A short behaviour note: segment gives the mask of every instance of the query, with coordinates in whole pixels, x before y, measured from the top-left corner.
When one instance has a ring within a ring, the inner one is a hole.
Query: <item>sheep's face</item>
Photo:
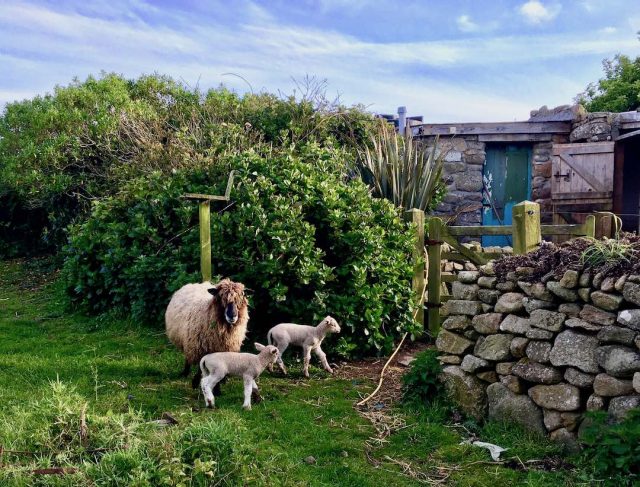
[[[259,343],[254,343],[255,348],[260,352],[260,354],[268,355],[269,359],[269,364],[273,364],[277,361],[279,352],[276,346],[270,345],[263,345]]]
[[[208,291],[214,298],[224,318],[224,322],[231,328],[238,322],[240,314],[240,310],[245,309],[248,303],[245,294],[245,288],[243,284],[231,281],[228,279],[224,279],[208,290]]]
[[[332,317],[331,316],[327,316],[323,321],[327,327],[328,331],[332,333],[340,333],[341,329],[339,325],[336,320]]]

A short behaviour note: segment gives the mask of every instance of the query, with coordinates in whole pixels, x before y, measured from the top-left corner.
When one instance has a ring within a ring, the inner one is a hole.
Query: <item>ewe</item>
[[[333,372],[326,359],[326,355],[321,348],[321,344],[323,340],[328,333],[340,333],[340,327],[335,319],[328,315],[315,327],[290,323],[282,323],[275,326],[269,330],[267,337],[269,345],[273,344],[278,348],[279,352],[277,362],[283,373],[287,373],[286,369],[282,360],[282,356],[284,352],[290,344],[302,347],[303,349],[304,362],[303,371],[305,377],[309,377],[308,369],[310,360],[310,356],[312,349],[320,360],[325,370],[332,374]]]
[[[245,337],[249,316],[244,284],[224,279],[213,286],[210,282],[195,284],[187,284],[174,293],[165,313],[166,333],[169,339],[185,356],[184,376],[188,375],[193,364],[197,364],[204,355],[214,352],[238,352]],[[201,375],[199,369],[191,382],[194,388],[198,385]]]
[[[215,407],[215,401],[212,389],[223,379],[228,375],[240,377],[244,380],[244,398],[243,409],[251,410],[251,397],[255,393],[256,401],[260,400],[259,390],[255,381],[266,367],[273,364],[278,356],[278,349],[272,345],[264,346],[255,342],[255,347],[260,353],[256,355],[248,353],[222,352],[205,355],[200,362],[200,367],[202,375],[201,386],[207,407]]]

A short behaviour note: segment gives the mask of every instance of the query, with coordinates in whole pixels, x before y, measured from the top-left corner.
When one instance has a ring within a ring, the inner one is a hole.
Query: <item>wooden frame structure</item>
[[[408,220],[414,223],[417,237],[414,259],[414,273],[412,281],[412,289],[418,303],[423,303],[427,311],[427,325],[430,335],[434,338],[438,334],[440,326],[440,309],[444,301],[448,300],[448,296],[442,296],[442,284],[456,279],[455,275],[442,275],[441,264],[442,259],[465,262],[469,261],[481,266],[504,254],[477,252],[458,242],[457,237],[464,236],[503,235],[512,235],[515,255],[523,255],[538,248],[544,236],[569,235],[573,237],[583,236],[593,238],[597,236],[598,221],[611,217],[607,214],[588,215],[584,224],[544,225],[540,224],[540,205],[530,201],[525,201],[513,206],[513,224],[501,226],[447,226],[439,217],[425,218],[422,211],[414,209],[407,212]],[[418,264],[423,259],[424,251],[421,242],[426,245],[427,263],[426,303],[424,294],[425,266]],[[442,252],[442,243],[448,243],[455,251]],[[421,229],[420,222],[424,222]]]
[[[212,277],[211,248],[210,208],[211,203],[216,201],[225,202],[229,201],[234,178],[234,171],[230,171],[226,189],[224,195],[211,195],[195,193],[187,193],[181,197],[185,199],[199,202],[199,219],[200,241],[200,263],[203,282],[210,281]]]

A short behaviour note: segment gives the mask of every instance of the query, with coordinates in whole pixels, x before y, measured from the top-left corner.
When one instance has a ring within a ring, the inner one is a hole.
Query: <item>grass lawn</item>
[[[519,462],[558,455],[553,445],[502,425],[468,426],[484,440],[510,448],[505,457],[515,459],[507,464],[492,464],[486,450],[461,444],[465,429],[453,427],[445,407],[411,408],[398,406],[382,411],[397,424],[387,438],[377,437],[374,425],[354,409],[354,402],[375,385],[370,379],[335,378],[314,367],[310,380],[301,380],[300,366],[293,361],[289,378],[265,372],[258,382],[265,400],[250,411],[242,411],[242,385],[233,379],[224,386],[215,410],[202,410],[203,401],[186,380],[177,376],[183,362],[161,331],[114,318],[89,317],[66,310],[60,282],[42,266],[46,261],[0,262],[0,444],[7,450],[35,451],[36,455],[5,453],[0,460],[0,485],[314,485],[376,486],[437,485],[486,486],[536,485],[541,486],[588,485],[578,470],[518,469]],[[44,467],[70,467],[66,475],[34,475],[31,470]],[[156,421],[167,411],[179,421],[177,426],[160,426]],[[87,439],[79,434],[83,406],[86,410]],[[101,452],[87,453],[86,441]]]

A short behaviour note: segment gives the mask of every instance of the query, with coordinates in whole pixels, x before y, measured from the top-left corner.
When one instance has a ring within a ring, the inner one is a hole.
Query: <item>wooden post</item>
[[[614,227],[613,217],[611,213],[607,212],[596,212],[594,216],[596,221],[595,226],[595,238],[601,239],[602,237],[612,238],[614,233],[613,227]]]
[[[593,238],[595,238],[596,232],[596,217],[593,215],[588,215],[585,220],[584,226],[585,236]]]
[[[211,280],[212,275],[211,252],[211,240],[210,217],[210,200],[206,200],[199,203],[199,217],[201,266],[201,271],[203,282]]]
[[[210,281],[212,277],[212,253],[211,238],[210,215],[210,206],[212,201],[228,202],[229,200],[234,178],[234,171],[230,171],[229,177],[224,196],[193,193],[189,193],[182,196],[185,199],[199,202],[199,219],[200,241],[200,254],[201,272],[203,281]]]
[[[441,236],[443,223],[440,218],[435,217],[429,219],[428,246],[427,245],[428,266],[428,279],[427,283],[428,287],[427,297],[428,317],[428,327],[431,337],[435,338],[438,334],[440,328],[441,282]]]
[[[519,255],[523,255],[536,249],[541,244],[540,208],[539,204],[529,201],[523,201],[513,207],[512,214],[513,223],[512,228],[514,254]]]
[[[415,208],[405,212],[405,217],[406,221],[411,222],[415,227],[416,242],[413,254],[413,262],[414,268],[412,280],[412,290],[414,294],[418,308],[416,319],[424,328],[424,304],[425,272],[424,248],[425,238],[425,216],[423,211]]]

